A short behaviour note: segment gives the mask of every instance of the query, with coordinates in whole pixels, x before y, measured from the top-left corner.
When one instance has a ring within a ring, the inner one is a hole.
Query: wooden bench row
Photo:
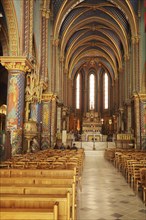
[[[29,220],[27,219],[32,220],[58,220],[58,203],[55,203],[54,205],[49,208],[45,209],[46,208],[32,208],[34,209],[28,208],[1,208],[0,212],[1,214],[1,220]]]
[[[76,174],[76,168],[72,169],[59,169],[55,170],[51,169],[47,170],[39,169],[0,169],[0,177],[38,177],[36,176],[43,177],[54,177],[73,178]]]
[[[1,195],[0,200],[0,205],[2,220],[25,219],[37,219],[41,220],[45,219],[52,220],[76,220],[77,192],[77,188],[79,184],[81,178],[82,166],[82,160],[79,155],[76,157],[72,157],[70,169],[62,169],[62,167],[59,169],[46,169],[44,166],[44,169],[37,169],[33,168],[25,169],[19,168],[19,160],[26,160],[23,156],[13,159],[12,163],[18,165],[17,169],[13,167],[9,168],[4,168],[0,169],[0,184],[1,186],[0,191]],[[49,159],[42,151],[41,154],[31,156],[39,161],[39,157]],[[81,167],[81,171],[79,171],[79,167]],[[46,155],[48,152],[46,150]],[[59,160],[63,159],[65,158],[61,158]]]

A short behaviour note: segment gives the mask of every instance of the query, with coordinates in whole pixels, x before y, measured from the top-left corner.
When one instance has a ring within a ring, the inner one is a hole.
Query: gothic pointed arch
[[[15,12],[14,4],[12,0],[1,0],[2,5],[5,13],[7,26],[8,28],[9,45],[9,55],[12,56],[18,56],[19,54],[19,36],[17,20]]]

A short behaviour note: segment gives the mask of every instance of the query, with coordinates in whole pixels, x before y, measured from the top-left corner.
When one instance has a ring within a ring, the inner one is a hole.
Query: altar
[[[91,142],[92,141],[97,142],[102,141],[102,134],[99,132],[89,132],[82,134],[82,141],[87,141]]]
[[[90,110],[90,111],[86,113],[86,115],[83,119],[82,134],[81,139],[82,137],[82,141],[87,141],[92,142],[90,141],[97,142],[102,141],[102,133],[101,135],[102,124],[101,120],[98,114],[98,112],[93,111],[95,110]]]

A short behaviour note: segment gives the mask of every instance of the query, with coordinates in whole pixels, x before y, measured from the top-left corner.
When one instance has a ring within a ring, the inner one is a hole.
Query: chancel
[[[96,141],[101,141],[102,139],[101,131],[102,127],[102,123],[101,119],[98,114],[98,112],[95,112],[93,109],[88,112],[87,112],[85,117],[83,117],[82,134],[82,141],[92,141],[94,137],[95,140],[96,138]]]
[[[99,220],[103,219],[112,220],[146,220],[146,214],[146,0],[0,0],[0,195],[0,220]]]

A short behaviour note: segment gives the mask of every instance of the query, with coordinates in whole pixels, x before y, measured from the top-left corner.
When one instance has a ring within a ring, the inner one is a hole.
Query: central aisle
[[[84,170],[82,178],[82,192],[79,192],[78,201],[78,209],[77,220],[146,220],[146,208],[138,196],[135,196],[133,189],[129,187],[124,178],[114,167],[111,163],[104,159],[104,151],[100,150],[101,151],[85,151],[85,159]]]

